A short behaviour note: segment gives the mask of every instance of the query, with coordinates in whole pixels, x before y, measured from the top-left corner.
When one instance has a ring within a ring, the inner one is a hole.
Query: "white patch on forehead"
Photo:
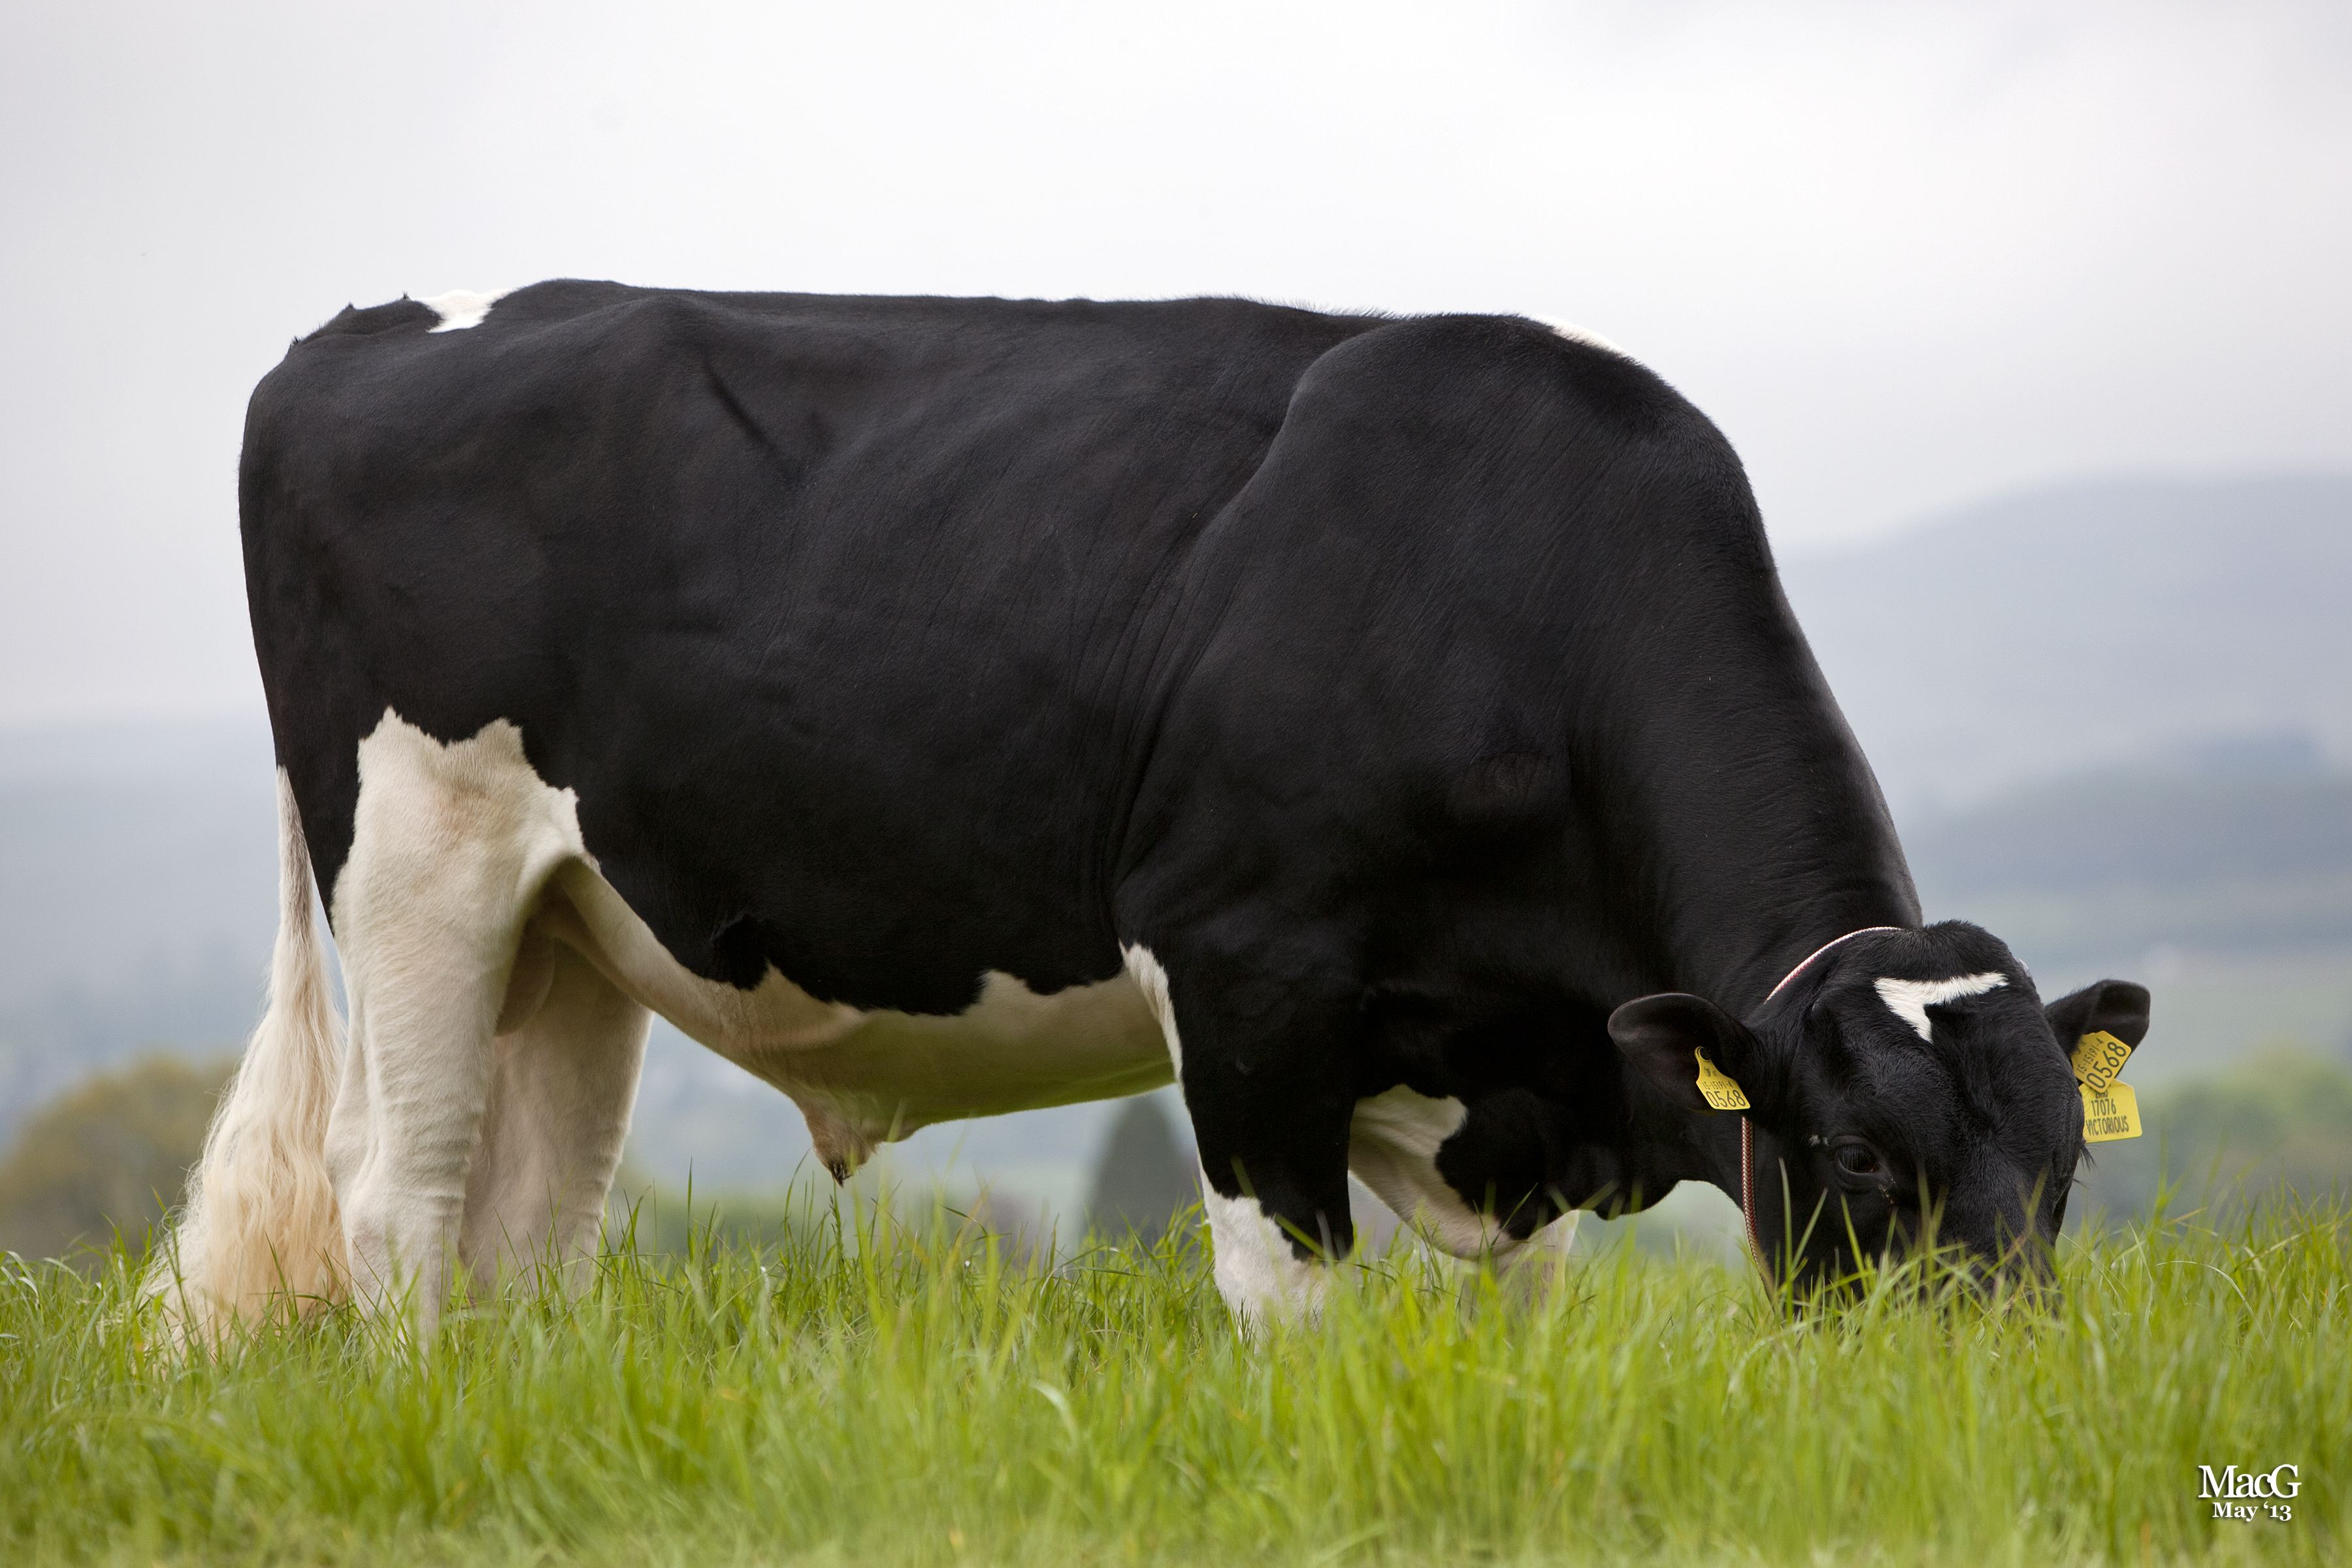
[[[1874,982],[1875,989],[1887,1006],[1915,1030],[1923,1040],[1932,1041],[1931,1025],[1926,1010],[1929,1007],[1987,993],[2008,984],[2005,973],[1989,972],[1938,981],[1915,981],[1881,976]]]
[[[436,333],[470,329],[483,321],[495,303],[508,289],[486,293],[462,289],[449,291],[416,301],[432,310],[441,318],[439,324],[428,331]]]

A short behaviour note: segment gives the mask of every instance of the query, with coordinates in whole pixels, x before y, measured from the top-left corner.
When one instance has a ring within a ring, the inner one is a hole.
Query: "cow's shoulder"
[[[1603,340],[1515,315],[1447,314],[1395,319],[1353,336],[1319,359],[1301,383],[1301,393],[1343,401],[1361,398],[1440,418],[1456,428],[1440,438],[1458,450],[1458,429],[1475,427],[1487,446],[1550,438],[1565,424],[1587,432],[1587,438],[1675,443],[1694,442],[1728,453],[1728,446],[1705,416],[1651,368]]]

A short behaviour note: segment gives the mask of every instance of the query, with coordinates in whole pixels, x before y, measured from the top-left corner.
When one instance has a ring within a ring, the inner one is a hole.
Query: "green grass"
[[[867,1219],[846,1233],[814,1224],[669,1260],[612,1255],[579,1300],[524,1294],[457,1315],[426,1348],[404,1350],[347,1313],[193,1362],[159,1356],[137,1331],[125,1258],[98,1275],[8,1261],[0,1309],[0,1561],[28,1562],[596,1563],[640,1568],[730,1563],[1615,1562],[2043,1563],[2331,1559],[2340,1547],[2352,1449],[2352,1363],[2344,1327],[2352,1222],[2331,1214],[2264,1218],[2225,1237],[2178,1226],[2095,1237],[2064,1253],[2065,1303],[2053,1314],[1919,1303],[1885,1280],[1844,1311],[1791,1314],[1744,1275],[1623,1251],[1568,1264],[1533,1292],[1398,1258],[1336,1291],[1321,1324],[1238,1341],[1195,1248],[1097,1252],[1048,1274],[1005,1267],[986,1239]],[[2198,1464],[2303,1467],[2292,1522],[2221,1523],[2196,1496]]]

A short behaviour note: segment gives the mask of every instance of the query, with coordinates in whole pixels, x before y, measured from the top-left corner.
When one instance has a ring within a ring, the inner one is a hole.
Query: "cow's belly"
[[[1126,975],[1041,996],[1011,974],[990,972],[976,1003],[961,1016],[935,1016],[860,1009],[817,1000],[771,967],[761,985],[750,992],[696,975],[677,962],[593,865],[574,859],[558,872],[532,924],[539,931],[578,948],[619,988],[696,1039],[786,1092],[805,1115],[820,1158],[839,1176],[856,1169],[877,1145],[935,1122],[1139,1093],[1172,1081],[1171,1060],[1160,1030],[1136,984]]]

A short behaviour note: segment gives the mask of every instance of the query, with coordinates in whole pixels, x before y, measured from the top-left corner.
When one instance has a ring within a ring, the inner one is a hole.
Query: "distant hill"
[[[2085,960],[2139,955],[2159,944],[2207,952],[2352,947],[2352,772],[2309,769],[2266,773],[2207,773],[2166,766],[2161,760],[2137,768],[2111,767],[2017,789],[1965,811],[1927,815],[1906,824],[1905,845],[1925,901],[1937,914],[1962,912],[2055,958]]]
[[[1784,583],[1833,689],[1898,810],[1962,803],[2027,779],[2067,773],[2205,738],[2302,731],[2339,760],[2352,756],[2352,475],[2194,481],[2146,479],[2078,483],[2000,500],[1929,521],[1879,542],[1833,553],[1787,552],[1781,562]]]
[[[2138,980],[2152,986],[2154,1026],[2133,1073],[2146,1086],[2214,1071],[2254,1050],[2289,1045],[2352,1060],[2352,770],[2323,767],[2310,752],[2272,746],[2269,767],[2247,767],[2249,746],[2202,760],[2171,752],[2005,790],[1970,807],[1906,814],[1903,838],[1928,918],[1966,918],[1998,932],[2032,970],[2047,997],[2103,976]]]

